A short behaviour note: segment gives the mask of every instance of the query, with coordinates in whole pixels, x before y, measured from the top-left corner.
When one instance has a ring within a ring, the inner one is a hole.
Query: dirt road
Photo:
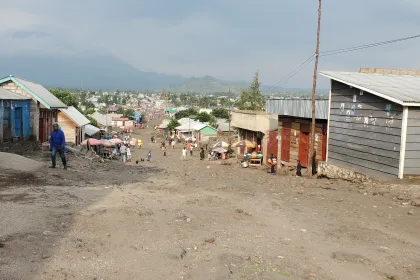
[[[239,168],[239,164],[223,165],[217,162],[199,161],[197,152],[187,161],[181,161],[181,146],[168,150],[168,156],[164,158],[157,145],[149,143],[150,131],[142,130],[140,138],[145,142],[143,149],[133,151],[134,159],[145,158],[149,148],[153,154],[151,162],[132,163],[124,168],[120,162],[107,163],[71,161],[69,170],[46,170],[36,173],[13,174],[3,172],[0,192],[0,279],[204,279],[420,279],[420,218],[419,186],[382,184],[360,185],[342,181],[300,178],[289,175],[270,176],[265,170]]]

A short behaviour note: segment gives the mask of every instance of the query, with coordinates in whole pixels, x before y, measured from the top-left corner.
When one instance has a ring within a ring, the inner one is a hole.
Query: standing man
[[[57,152],[58,152],[62,160],[63,165],[65,170],[66,168],[67,170],[67,163],[64,152],[66,142],[64,133],[59,127],[58,123],[54,123],[53,125],[53,129],[50,136],[50,149],[52,154],[51,158],[52,160],[52,164],[51,168],[55,168],[56,166],[56,156]]]

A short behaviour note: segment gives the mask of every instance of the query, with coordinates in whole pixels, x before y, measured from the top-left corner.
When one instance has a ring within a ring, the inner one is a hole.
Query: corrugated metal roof
[[[266,112],[270,114],[289,116],[304,118],[312,118],[312,100],[306,99],[268,99],[266,102]],[[315,100],[315,115],[316,119],[328,119],[328,112],[329,100]]]
[[[28,89],[42,101],[44,102],[53,109],[66,108],[67,108],[67,106],[55,96],[44,87],[42,85],[38,84],[25,80],[21,78],[14,77],[14,79]]]
[[[74,107],[72,106],[70,106],[65,109],[58,109],[66,115],[76,124],[80,127],[84,126],[90,123],[90,121],[79,111]]]
[[[26,97],[12,92],[4,89],[2,88],[0,88],[0,99],[5,100],[27,100],[31,99],[30,97]]]
[[[94,135],[100,131],[100,129],[90,124],[87,124],[85,127],[85,134],[90,135],[88,136],[92,136]]]
[[[106,126],[112,126],[112,118],[117,118],[122,116],[122,114],[102,114],[96,111],[96,112],[91,115],[98,123],[99,124]]]
[[[195,125],[194,125],[193,129],[198,131],[204,128],[204,127],[208,126],[208,125],[200,123]]]
[[[420,106],[420,76],[416,75],[404,75],[386,74],[370,73],[348,72],[334,72],[327,71],[319,73],[322,75],[333,80],[352,86],[402,105],[413,106]]]
[[[176,130],[183,131],[191,131],[195,130],[194,127],[195,125],[200,124],[202,123],[200,123],[195,121],[191,121],[190,123],[181,124],[180,126],[176,127]]]

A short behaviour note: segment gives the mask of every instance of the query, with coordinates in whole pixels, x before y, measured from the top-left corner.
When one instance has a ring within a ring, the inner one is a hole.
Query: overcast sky
[[[76,55],[87,52],[116,56],[140,70],[182,75],[187,77],[209,75],[228,80],[251,80],[254,72],[259,69],[262,83],[272,85],[279,81],[314,52],[318,1],[314,0],[213,0],[209,1],[199,0],[113,0],[16,0],[10,1],[0,0],[1,8],[0,27],[1,51],[3,55],[21,54]],[[350,47],[420,34],[420,0],[324,0],[321,36],[321,51]],[[320,57],[320,70],[356,71],[361,67],[379,67],[420,70],[420,39],[336,56]],[[286,83],[285,87],[311,87],[312,63]],[[319,86],[325,86],[328,82],[322,78]]]

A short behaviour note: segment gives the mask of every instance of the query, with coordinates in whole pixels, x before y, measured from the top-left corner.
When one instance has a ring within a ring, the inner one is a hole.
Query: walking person
[[[275,157],[274,157],[273,153],[271,153],[269,158],[269,162],[270,164],[271,170],[270,170],[272,175],[275,175],[276,173],[275,167],[277,162]]]
[[[200,160],[204,160],[205,156],[205,152],[203,147],[201,147],[200,150]]]
[[[147,154],[147,161],[151,161],[151,159],[152,155],[150,149],[149,152]]]
[[[172,139],[171,143],[172,147],[173,150],[175,147],[175,139]]]
[[[127,147],[127,161],[130,162],[131,160],[131,151],[129,147]]]
[[[162,148],[163,152],[163,156],[166,156],[166,146],[163,146]]]
[[[122,144],[120,148],[120,152],[122,159],[123,163],[125,164],[127,160],[127,148],[126,144]]]
[[[187,155],[187,151],[185,147],[184,147],[182,151],[182,157],[181,155],[182,160],[186,160]]]
[[[51,157],[52,163],[51,168],[56,168],[56,156],[57,152],[58,152],[62,161],[65,170],[66,168],[67,170],[67,161],[64,153],[65,145],[66,142],[64,133],[60,128],[57,122],[53,124],[53,129],[51,132],[50,139],[50,143]]]
[[[193,155],[193,145],[191,144],[189,148],[191,158]]]
[[[297,161],[296,176],[302,177],[300,176],[302,176],[301,171],[302,167],[300,161],[300,160]]]

